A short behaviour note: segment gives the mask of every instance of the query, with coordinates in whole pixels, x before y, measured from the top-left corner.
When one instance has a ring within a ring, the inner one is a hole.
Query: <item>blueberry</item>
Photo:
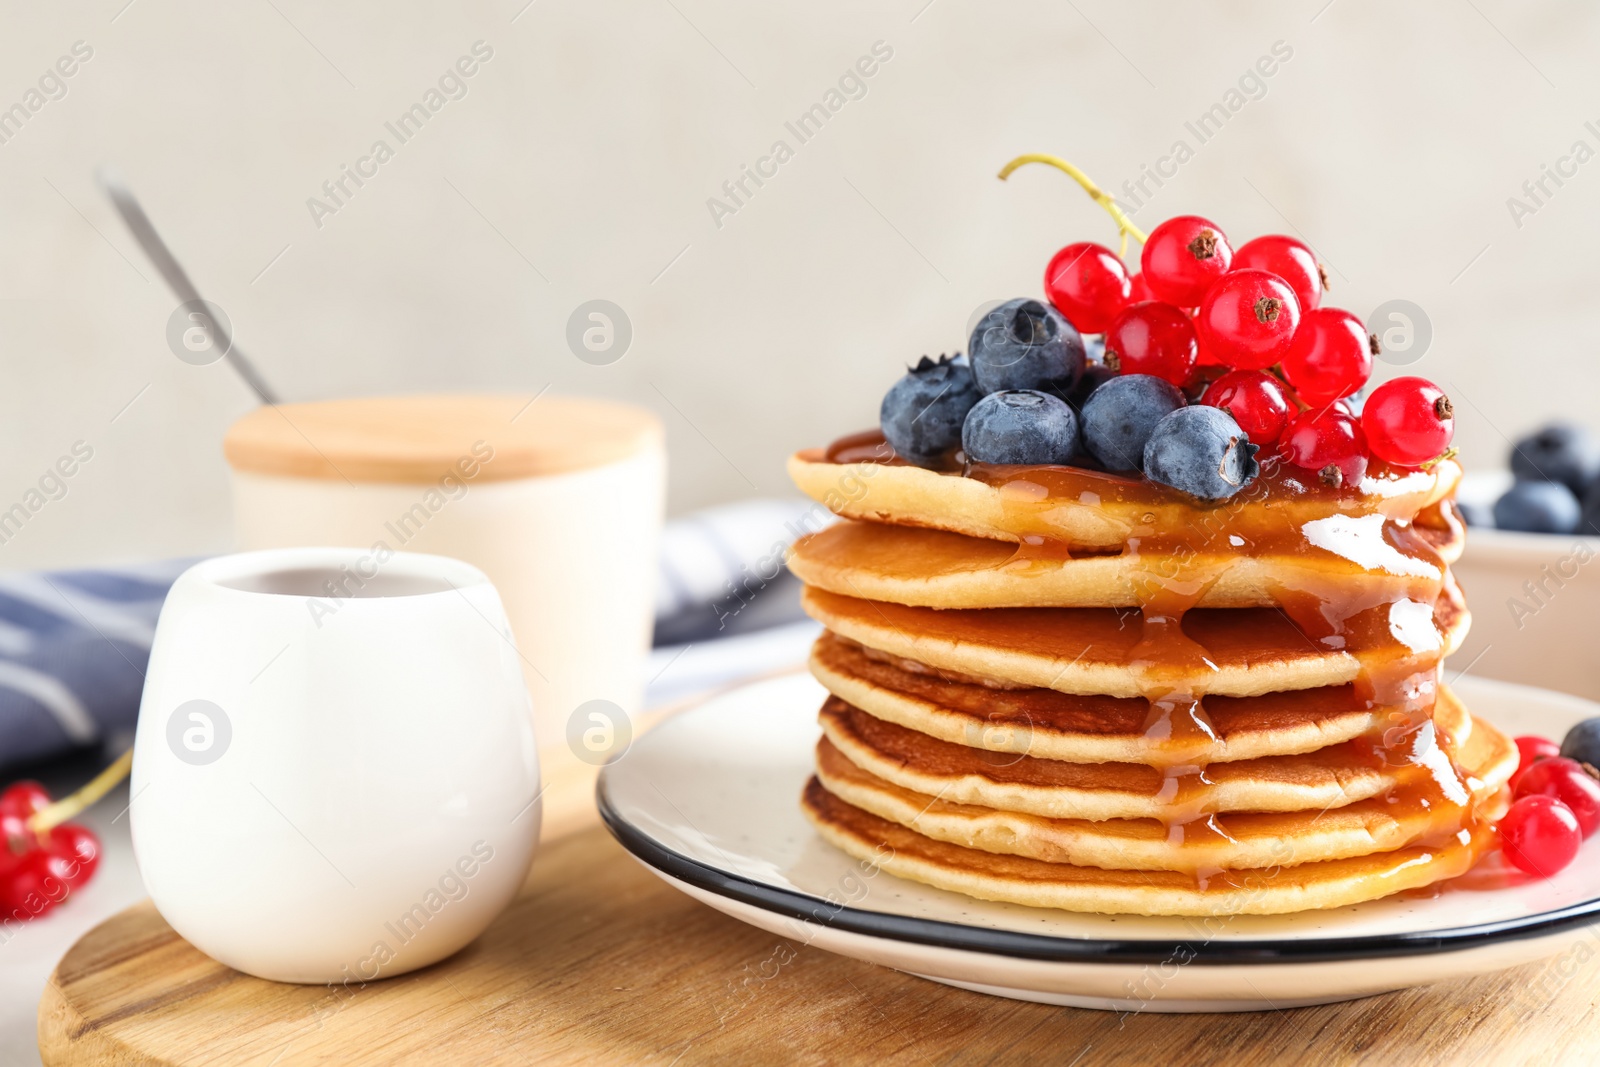
[[[982,393],[988,394],[1004,390],[1043,390],[1066,401],[1082,372],[1085,362],[1083,338],[1054,308],[1032,298],[1017,298],[998,306],[984,316],[973,331],[969,348],[975,378]]]
[[[1600,443],[1582,427],[1568,423],[1554,423],[1515,442],[1510,458],[1512,472],[1518,480],[1559,482],[1580,496],[1600,475]]]
[[[999,464],[1067,464],[1072,457],[1078,444],[1078,418],[1070,406],[1058,397],[1036,390],[1008,390],[985,395],[969,412],[962,429],[962,446],[968,459],[975,462]]]
[[[1150,479],[1208,501],[1230,498],[1259,473],[1259,464],[1254,458],[1260,447],[1252,444],[1233,418],[1223,409],[1207,406],[1191,406],[1177,409],[1163,418],[1150,435],[1144,450],[1144,470]]]
[[[1571,490],[1559,482],[1533,481],[1518,481],[1495,502],[1493,510],[1495,526],[1504,530],[1561,534],[1576,531],[1580,518],[1580,507]]]
[[[1582,511],[1577,532],[1585,536],[1600,536],[1600,479],[1591,484],[1582,498]]]
[[[1560,746],[1560,755],[1596,767],[1600,767],[1600,717],[1583,720],[1571,728],[1564,737]]]
[[[925,356],[885,394],[880,407],[880,425],[886,439],[900,457],[923,467],[937,467],[945,454],[960,445],[963,421],[980,396],[971,368],[963,359],[941,356],[937,363]]]
[[[1088,451],[1110,470],[1141,470],[1147,440],[1157,424],[1170,413],[1184,406],[1183,396],[1176,387],[1159,378],[1147,375],[1120,375],[1095,390],[1083,407],[1083,438]]]

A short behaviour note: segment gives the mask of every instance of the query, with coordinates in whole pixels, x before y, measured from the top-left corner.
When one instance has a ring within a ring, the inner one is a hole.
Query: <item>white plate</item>
[[[811,772],[823,689],[807,675],[793,674],[747,686],[676,715],[641,737],[601,774],[597,799],[605,822],[624,847],[666,881],[711,907],[786,938],[957,986],[1019,999],[1122,1011],[1233,1011],[1324,1003],[1477,974],[1553,956],[1588,959],[1600,946],[1600,837],[1585,844],[1574,864],[1550,880],[1473,877],[1483,888],[1452,888],[1433,898],[1383,900],[1339,909],[1290,915],[1195,919],[1082,914],[986,902],[872,871],[819,839],[799,810],[800,791]],[[1600,713],[1599,705],[1563,694],[1463,676],[1452,684],[1467,705],[1509,734],[1536,733],[1559,739],[1573,722]]]

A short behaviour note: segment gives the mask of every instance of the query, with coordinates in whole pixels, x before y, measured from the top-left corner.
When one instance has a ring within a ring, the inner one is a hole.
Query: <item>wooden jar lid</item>
[[[521,479],[579,471],[620,461],[663,442],[663,428],[654,413],[628,404],[578,397],[517,395],[445,395],[363,398],[261,407],[235,422],[224,438],[224,454],[234,471],[357,482],[430,483],[458,470],[462,460],[479,465],[473,481]],[[493,449],[492,459],[484,461],[484,444]]]

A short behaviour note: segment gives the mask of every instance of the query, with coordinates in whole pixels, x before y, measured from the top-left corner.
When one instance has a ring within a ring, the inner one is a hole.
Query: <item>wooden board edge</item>
[[[91,1026],[71,1005],[59,985],[59,964],[48,979],[39,1004],[36,1034],[39,1051],[44,1067],[173,1067],[169,1061],[151,1058],[118,1042]],[[130,908],[105,919],[105,923],[118,922]]]

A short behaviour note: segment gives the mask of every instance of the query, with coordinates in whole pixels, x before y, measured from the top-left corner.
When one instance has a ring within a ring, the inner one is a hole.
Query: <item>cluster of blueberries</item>
[[[970,337],[968,357],[924,358],[886,393],[880,409],[881,431],[900,457],[921,467],[940,468],[958,445],[970,462],[994,464],[1057,464],[1142,473],[1152,480],[1209,501],[1231,497],[1258,475],[1257,450],[1229,413],[1217,407],[1188,404],[1181,390],[1159,377],[1137,374],[1121,375],[1087,353],[1083,336],[1053,307],[1032,298],[1016,298],[986,313]]]
[[[1543,533],[1600,535],[1600,441],[1582,427],[1566,423],[1555,423],[1515,442],[1509,459],[1515,482],[1494,504],[1490,515],[1479,509],[1462,507],[1469,525],[1493,526],[1505,530]]]

